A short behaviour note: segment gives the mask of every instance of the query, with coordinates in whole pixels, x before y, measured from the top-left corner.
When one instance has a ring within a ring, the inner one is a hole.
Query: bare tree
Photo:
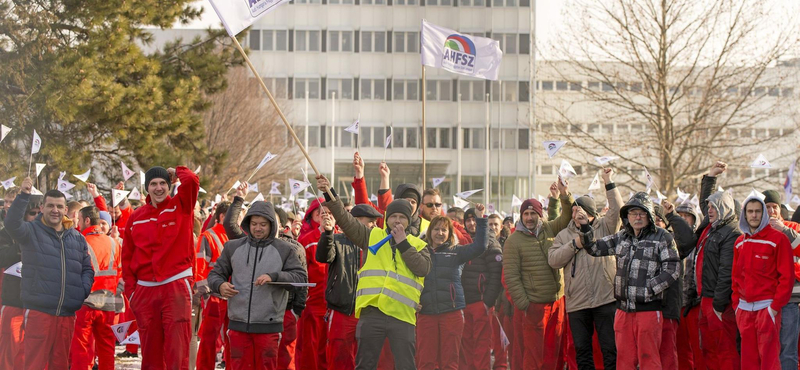
[[[751,172],[748,166],[761,151],[771,160],[795,159],[797,122],[791,119],[796,105],[798,68],[782,62],[797,44],[798,27],[794,17],[786,24],[778,24],[768,14],[779,11],[771,1],[753,0],[573,0],[565,7],[566,29],[552,48],[554,78],[566,81],[589,81],[588,85],[570,84],[571,94],[548,94],[537,101],[544,108],[540,122],[551,122],[555,131],[571,137],[573,147],[579,149],[591,167],[598,167],[591,157],[610,155],[620,157],[618,171],[631,176],[631,185],[644,187],[643,168],[647,167],[657,180],[656,187],[665,193],[679,187],[695,191],[700,177],[716,159],[724,159],[740,170],[729,176],[725,186],[743,186],[767,178],[763,171]],[[617,123],[617,132],[603,133],[603,125]]]
[[[225,153],[218,162],[204,163],[201,178],[211,179],[206,185],[208,192],[223,194],[238,180],[244,181],[257,166],[267,152],[279,155],[258,172],[250,182],[260,184],[259,190],[266,194],[269,190],[271,181],[283,182],[290,172],[298,172],[298,166],[303,163],[301,151],[294,144],[277,112],[272,106],[256,80],[246,68],[234,68],[228,74],[228,89],[210,97],[211,107],[203,114],[204,126],[206,131],[205,144],[214,151],[221,151]],[[279,106],[288,117],[287,104],[278,100]],[[271,91],[274,96],[279,96],[278,91]]]

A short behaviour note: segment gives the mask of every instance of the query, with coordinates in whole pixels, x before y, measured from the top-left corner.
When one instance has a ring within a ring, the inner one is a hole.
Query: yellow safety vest
[[[359,319],[362,308],[374,306],[387,315],[416,326],[416,307],[419,303],[421,292],[423,288],[424,277],[415,276],[406,265],[399,252],[393,260],[391,242],[387,242],[378,250],[377,254],[366,253],[367,257],[363,266],[359,271],[359,279],[356,294],[356,307],[355,316]],[[374,226],[370,233],[369,244],[373,245],[384,239],[388,235],[385,230]],[[427,245],[423,240],[408,234],[407,240],[417,251],[421,251]]]
[[[424,234],[428,228],[430,223],[429,221],[425,219],[420,217],[421,222],[420,225],[420,235]]]

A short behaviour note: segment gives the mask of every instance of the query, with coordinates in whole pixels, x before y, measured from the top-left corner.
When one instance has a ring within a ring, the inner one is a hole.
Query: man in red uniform
[[[125,246],[122,250],[125,291],[138,324],[141,344],[143,369],[189,369],[189,345],[191,333],[192,280],[195,256],[193,230],[194,210],[199,188],[199,179],[190,169],[183,167],[168,170],[161,167],[153,167],[146,172],[145,179],[148,194],[146,204],[136,210],[131,217],[125,231]],[[169,196],[170,185],[178,180],[182,183],[175,198]]]
[[[222,332],[227,332],[227,300],[216,294],[212,294],[206,298],[203,298],[203,317],[199,332],[200,341],[196,364],[197,370],[212,370],[216,364],[217,340]],[[230,205],[229,201],[217,204],[214,214],[214,226],[208,229],[200,236],[197,246],[197,275],[201,280],[196,283],[197,289],[205,296],[211,292],[206,280],[210,272],[214,267],[223,249],[225,243],[229,240],[225,231],[223,221]],[[224,337],[226,365],[230,363],[227,336]]]
[[[732,274],[732,301],[741,338],[741,369],[780,369],[779,357],[780,347],[779,335],[782,309],[790,300],[794,278],[792,251],[788,238],[782,233],[770,226],[767,208],[763,200],[756,195],[751,195],[745,200],[739,225],[744,234],[737,239],[735,247]]]
[[[326,363],[327,328],[326,316],[327,306],[325,295],[327,283],[327,264],[318,262],[315,257],[318,243],[321,235],[320,227],[322,220],[322,212],[329,213],[328,209],[320,206],[324,199],[313,199],[306,213],[298,242],[304,246],[308,265],[308,283],[317,283],[315,287],[309,288],[307,301],[298,323],[298,335],[296,353],[296,369],[301,370],[315,370],[327,368]]]
[[[121,274],[121,246],[99,228],[99,211],[96,207],[90,206],[79,210],[79,227],[89,246],[88,250],[95,276],[90,295],[76,314],[76,323],[70,351],[71,369],[76,370],[86,370],[91,369],[96,353],[99,370],[114,370],[114,359],[115,337],[111,328],[114,324],[115,310],[115,294]]]

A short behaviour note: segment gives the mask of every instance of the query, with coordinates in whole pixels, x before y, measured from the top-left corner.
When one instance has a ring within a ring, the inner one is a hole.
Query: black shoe
[[[117,354],[116,353],[116,358],[138,358],[138,354],[136,353],[131,353],[126,350],[122,352]]]
[[[92,370],[98,370],[98,365],[99,364],[95,363],[92,368]]]
[[[216,368],[219,369],[224,369],[226,368],[225,361],[223,361],[218,364],[217,364]]]

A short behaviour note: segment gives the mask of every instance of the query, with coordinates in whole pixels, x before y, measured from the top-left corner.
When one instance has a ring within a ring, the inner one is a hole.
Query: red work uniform
[[[198,370],[210,370],[215,368],[216,356],[218,349],[216,344],[221,333],[227,332],[228,325],[227,300],[213,293],[209,298],[203,298],[203,318],[199,331],[199,343],[196,366]],[[214,268],[216,262],[219,257],[228,238],[222,224],[217,224],[202,233],[198,241],[196,258],[197,266],[197,275],[200,279],[196,285],[199,291],[210,292],[206,280],[210,271]],[[224,354],[226,364],[230,363],[230,354],[227,336],[223,336],[226,349]]]
[[[753,235],[748,234],[749,229],[736,240],[732,273],[732,302],[735,312],[737,324],[741,337],[741,369],[780,369],[779,355],[780,351],[780,316],[782,308],[789,302],[795,277],[793,263],[792,250],[787,237],[768,225]],[[777,312],[774,316],[770,313],[768,307]],[[765,208],[763,217],[767,217]]]
[[[114,359],[115,337],[111,328],[114,323],[116,300],[115,295],[118,283],[121,276],[121,247],[116,241],[102,232],[99,226],[92,226],[82,231],[89,246],[88,250],[95,273],[91,293],[80,310],[76,312],[76,318],[75,329],[70,349],[71,369],[90,370],[94,362],[95,353],[98,359],[98,369],[103,370],[114,370]]]
[[[308,268],[308,283],[317,283],[315,287],[309,288],[307,301],[298,323],[298,334],[296,352],[296,370],[315,370],[327,368],[326,363],[327,330],[328,324],[325,320],[327,305],[325,294],[327,283],[327,265],[316,261],[315,256],[318,242],[321,236],[320,225],[313,221],[312,213],[319,208],[324,199],[312,200],[305,215],[304,223],[298,241],[305,249]]]
[[[150,195],[146,200],[146,204],[134,211],[125,230],[125,245],[122,252],[125,290],[138,325],[142,351],[142,369],[189,369],[189,346],[191,334],[192,289],[195,258],[193,228],[194,210],[199,188],[199,178],[187,167],[178,167],[175,172],[182,183],[175,198],[168,197],[156,207],[151,204]]]

